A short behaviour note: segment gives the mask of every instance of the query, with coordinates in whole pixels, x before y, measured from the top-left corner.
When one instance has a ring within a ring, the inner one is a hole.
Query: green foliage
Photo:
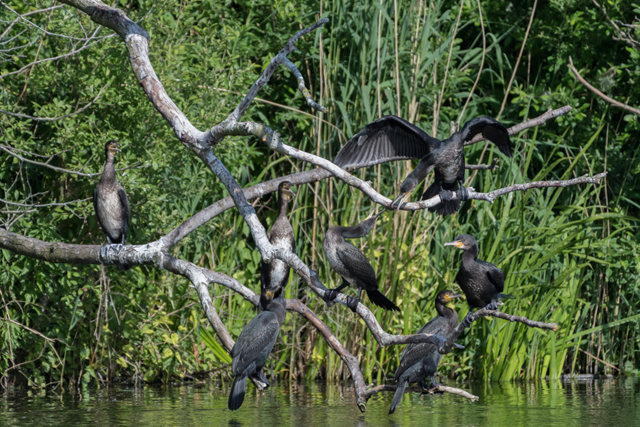
[[[443,358],[443,374],[499,380],[611,369],[584,354],[578,348],[628,372],[640,369],[636,356],[640,261],[636,216],[640,213],[638,175],[638,119],[594,97],[566,70],[569,54],[582,75],[614,98],[638,107],[638,52],[611,38],[611,29],[598,10],[576,2],[540,2],[501,122],[511,125],[569,103],[572,113],[514,137],[514,159],[505,159],[491,145],[477,144],[466,149],[468,163],[486,163],[499,156],[499,170],[467,175],[478,192],[536,180],[562,179],[609,170],[608,179],[602,185],[526,191],[500,197],[494,204],[466,201],[459,214],[442,219],[426,212],[387,214],[359,245],[375,267],[381,287],[403,309],[399,315],[375,310],[380,325],[392,333],[412,333],[435,315],[432,299],[439,290],[453,287],[460,255],[441,243],[463,232],[477,236],[482,259],[495,263],[507,273],[506,291],[518,298],[507,302],[504,311],[560,325],[556,334],[494,319],[479,320],[459,341],[467,347]],[[47,383],[76,381],[81,384],[133,377],[155,382],[223,367],[230,361],[211,333],[195,293],[184,279],[141,266],[120,274],[114,269],[44,263],[3,251],[1,265],[0,371],[12,379],[43,388]],[[332,159],[345,141],[363,125],[383,114],[399,114],[444,139],[460,116],[481,64],[482,42],[477,3],[464,1],[458,34],[453,34],[459,2],[428,3],[398,1],[399,105],[397,99],[393,2],[339,0],[323,6],[322,14],[332,21],[325,29],[300,41],[290,59],[299,66],[313,95],[330,112],[318,115],[332,126],[294,111],[255,101],[243,118],[264,122],[298,148]],[[91,101],[104,86],[103,97],[83,113],[56,122],[37,122],[0,115],[0,144],[43,156],[21,155],[37,161],[49,163],[65,169],[94,173],[102,170],[104,141],[113,138],[125,143],[115,167],[126,168],[117,176],[128,192],[133,214],[130,244],[154,241],[200,210],[225,196],[224,188],[197,159],[186,152],[139,87],[129,65],[124,44],[112,36],[66,59],[36,65],[30,72],[2,78],[0,109],[42,117],[69,114]],[[320,4],[258,0],[229,2],[206,1],[122,4],[129,17],[140,21],[151,36],[151,60],[169,95],[198,129],[206,129],[227,116],[288,37],[317,18]],[[373,209],[366,197],[339,182],[329,180],[298,188],[291,218],[297,238],[298,255],[317,270],[327,287],[338,284],[320,249],[329,224],[355,224]],[[479,83],[461,121],[482,114],[497,116],[527,27],[532,5],[494,0],[482,2],[488,50]],[[256,290],[259,285],[259,255],[241,218],[233,210],[213,219],[177,245],[171,254],[233,277]],[[22,162],[2,151],[0,155],[0,180],[5,200],[30,204],[89,199],[97,180]],[[288,378],[347,378],[347,370],[322,338],[300,317],[289,314],[268,368]],[[367,382],[393,374],[402,348],[379,348],[361,321],[342,306],[326,307],[293,275],[285,296],[301,298],[329,325],[344,345],[360,359]],[[49,241],[92,244],[105,243],[89,200],[62,207],[43,208],[23,216],[0,212],[12,231]],[[243,187],[309,167],[273,154],[253,139],[228,138],[214,150]],[[1,57],[0,74],[15,71],[39,57],[53,57],[70,51],[71,41],[29,29],[15,40],[16,45],[32,44],[18,55]],[[234,338],[256,311],[251,304],[218,285],[211,288],[215,307]],[[280,69],[258,96],[293,109],[308,111],[289,70]],[[33,22],[54,32],[83,37],[75,16],[89,33],[98,27],[79,12],[64,10],[30,16]],[[393,196],[410,165],[400,162],[356,172],[387,196]],[[275,220],[274,197],[259,201],[256,209],[267,227]],[[629,19],[632,7],[622,2],[607,9],[612,19]],[[7,3],[19,12],[50,6],[42,1],[32,7],[17,1]],[[434,124],[434,107],[447,74],[439,118]],[[15,19],[5,7],[0,14],[2,22]],[[467,312],[462,302],[457,308],[461,317]],[[19,210],[7,204],[3,211]]]

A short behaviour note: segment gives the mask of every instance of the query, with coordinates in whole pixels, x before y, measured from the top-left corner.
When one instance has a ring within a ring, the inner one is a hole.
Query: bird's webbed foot
[[[439,394],[441,399],[444,393],[443,391],[438,391],[434,390],[439,386],[443,386],[444,385],[435,381],[435,376],[431,377],[431,385],[429,389],[430,394]]]
[[[469,311],[467,315],[465,317],[462,322],[461,322],[465,329],[466,328],[470,328],[474,320],[472,311]]]
[[[407,193],[401,192],[399,196],[395,198],[390,206],[391,211],[392,210],[398,210],[400,207],[410,195],[410,193]]]
[[[262,371],[259,371],[255,376],[255,377],[258,381],[262,383],[261,385],[262,387],[260,391],[262,391],[267,389],[270,387],[270,383]]]
[[[347,307],[352,310],[351,311],[355,313],[357,312],[357,308],[359,301],[359,299],[351,297],[352,296],[347,296]]]
[[[439,193],[439,195],[441,199],[442,202],[446,202],[450,201],[453,197],[453,192],[449,190],[441,189]]]
[[[335,289],[328,289],[325,293],[323,297],[323,300],[326,302],[330,302],[335,300],[339,293],[340,292]]]
[[[498,305],[497,301],[493,301],[486,306],[485,307],[486,310],[498,310]]]
[[[460,181],[459,186],[458,195],[460,200],[463,201],[468,200],[469,196],[469,192],[467,188],[465,188],[462,181]]]

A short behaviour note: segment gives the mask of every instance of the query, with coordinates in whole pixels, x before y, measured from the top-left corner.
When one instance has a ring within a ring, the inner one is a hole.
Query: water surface
[[[456,395],[433,396],[406,394],[394,415],[387,415],[393,394],[385,393],[369,399],[367,412],[363,415],[356,407],[352,388],[348,385],[328,385],[320,382],[292,385],[280,383],[271,389],[257,395],[252,385],[248,383],[246,400],[240,410],[232,412],[227,409],[228,385],[215,382],[158,388],[118,388],[85,391],[82,395],[28,394],[15,392],[0,394],[0,425],[11,426],[91,425],[96,426],[285,426],[307,427],[324,426],[471,426],[567,426],[640,426],[640,385],[637,378],[611,380],[522,383],[456,383],[449,381],[447,385],[462,388],[480,397],[480,401],[472,403]]]

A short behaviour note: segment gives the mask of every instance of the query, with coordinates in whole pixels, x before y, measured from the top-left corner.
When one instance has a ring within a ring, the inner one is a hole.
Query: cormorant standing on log
[[[407,344],[394,377],[397,382],[397,388],[388,414],[394,412],[402,397],[406,386],[417,381],[425,390],[424,379],[430,376],[432,388],[438,385],[435,380],[435,375],[442,356],[438,351],[437,346],[431,343]],[[434,334],[447,338],[458,325],[458,313],[446,305],[454,299],[462,296],[449,290],[445,290],[438,293],[436,297],[435,306],[438,315],[422,327],[417,333]]]
[[[457,236],[453,242],[448,242],[443,245],[448,246],[452,246],[464,250],[461,265],[455,279],[458,284],[465,295],[469,306],[469,312],[462,323],[468,328],[471,324],[470,316],[474,308],[493,310],[498,310],[498,305],[502,305],[501,299],[511,299],[511,295],[503,294],[505,277],[503,271],[491,263],[478,259],[478,248],[476,239],[472,236],[467,234]]]
[[[354,299],[348,296],[347,305],[355,313],[363,290],[367,291],[368,298],[376,305],[388,310],[398,310],[400,309],[380,291],[374,269],[361,251],[344,239],[351,239],[363,237],[369,233],[373,227],[377,218],[384,212],[384,210],[376,215],[371,216],[360,224],[350,227],[334,226],[329,228],[326,233],[323,244],[324,251],[331,266],[343,279],[343,283],[337,288],[328,291],[325,296],[325,301],[331,301],[335,299],[338,292],[350,284],[359,288],[358,298]]]
[[[96,187],[93,194],[93,200],[94,208],[99,223],[103,231],[107,237],[108,244],[118,244],[118,251],[126,242],[129,227],[130,217],[130,210],[127,195],[123,187],[116,179],[114,162],[116,152],[120,151],[118,142],[110,139],[105,145],[106,160],[101,178]],[[121,271],[129,269],[131,265],[118,265],[118,269]]]
[[[271,244],[276,247],[291,251],[295,251],[295,243],[294,232],[287,216],[287,205],[294,195],[291,189],[291,182],[285,181],[278,185],[278,199],[279,213],[267,236]],[[277,259],[273,259],[269,264],[261,262],[261,290],[263,294],[267,289],[275,293],[278,289],[282,289],[281,297],[284,297],[284,289],[287,284],[289,279],[290,269],[286,263]]]
[[[409,159],[421,159],[415,169],[406,177],[401,186],[399,195],[392,204],[399,208],[402,203],[425,178],[431,170],[435,168],[435,181],[422,195],[422,201],[439,195],[442,202],[428,209],[432,212],[436,212],[440,215],[447,215],[458,211],[462,201],[468,197],[468,193],[463,184],[465,173],[464,143],[479,133],[492,142],[508,157],[512,157],[509,134],[505,126],[489,116],[478,117],[467,121],[461,130],[442,141],[430,136],[420,128],[396,116],[385,116],[367,125],[349,140],[336,156],[334,163],[345,169],[356,169],[394,160]],[[458,192],[459,199],[451,200],[454,191]]]
[[[243,402],[245,394],[247,377],[254,377],[269,388],[270,384],[261,371],[276,341],[278,334],[286,315],[286,309],[280,302],[281,290],[276,291],[266,290],[260,296],[260,306],[265,307],[265,311],[258,313],[241,332],[231,352],[232,360],[232,372],[235,377],[228,402],[228,409],[233,410],[239,409]]]

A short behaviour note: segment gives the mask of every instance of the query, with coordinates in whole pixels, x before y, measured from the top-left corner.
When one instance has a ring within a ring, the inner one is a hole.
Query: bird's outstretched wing
[[[488,116],[481,116],[467,121],[461,130],[464,141],[470,141],[477,133],[482,133],[483,137],[494,143],[498,147],[500,151],[508,157],[512,157],[511,143],[508,131],[506,127],[498,121]]]
[[[334,163],[344,169],[351,170],[396,160],[409,159],[419,159],[425,156],[435,147],[439,146],[440,141],[426,134],[423,130],[403,119],[393,115],[383,117],[365,126],[347,142],[334,159]]]
[[[356,277],[363,289],[378,289],[378,285],[375,272],[373,268],[365,256],[356,247],[351,244],[341,246],[337,250],[337,256],[352,276]]]

